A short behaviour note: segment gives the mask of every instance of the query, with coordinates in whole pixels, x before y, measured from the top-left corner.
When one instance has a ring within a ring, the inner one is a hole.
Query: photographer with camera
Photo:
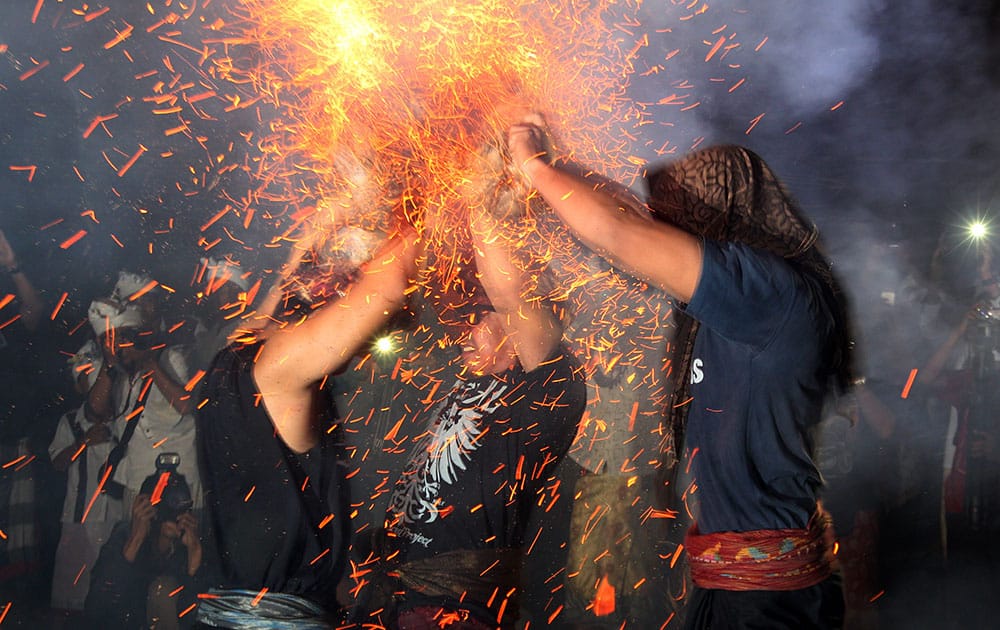
[[[131,507],[131,522],[121,521],[113,530],[93,569],[91,585],[86,604],[87,619],[103,628],[178,628],[195,626],[193,611],[197,596],[209,582],[203,561],[203,552],[198,521],[192,511],[192,495],[184,476],[177,472],[182,459],[175,453],[163,453],[157,458],[155,471],[145,479]]]
[[[92,301],[88,315],[102,350],[103,363],[86,402],[87,414],[96,421],[108,423],[118,441],[108,460],[108,465],[116,469],[105,484],[104,491],[121,496],[125,507],[131,505],[145,477],[154,466],[161,447],[180,454],[182,472],[190,484],[195,508],[201,507],[201,486],[197,463],[195,444],[194,399],[183,387],[190,377],[186,358],[181,346],[165,344],[158,332],[145,327],[141,312],[136,306],[109,299]]]
[[[949,407],[949,429],[945,445],[943,514],[946,528],[946,601],[953,627],[987,627],[1000,613],[1000,605],[995,596],[1000,587],[1000,425],[1000,277],[994,268],[992,249],[987,246],[981,251],[974,302],[922,370],[919,382],[931,386],[936,396]]]

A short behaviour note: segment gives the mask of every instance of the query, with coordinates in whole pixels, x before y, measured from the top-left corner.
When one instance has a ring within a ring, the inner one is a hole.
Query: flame
[[[605,574],[598,582],[596,595],[593,604],[593,612],[595,616],[605,616],[611,614],[615,611],[615,588],[608,580]]]
[[[346,225],[386,232],[403,216],[438,243],[441,264],[429,266],[445,286],[461,281],[457,271],[470,260],[462,245],[469,206],[497,202],[497,192],[513,185],[503,160],[505,129],[531,110],[544,111],[554,129],[571,131],[559,140],[558,153],[605,173],[637,168],[626,156],[617,123],[630,119],[631,103],[623,97],[631,70],[629,54],[622,45],[629,35],[621,27],[637,9],[631,2],[553,4],[521,0],[472,1],[326,0],[243,0],[227,27],[230,56],[214,60],[216,74],[243,93],[230,98],[234,105],[264,101],[270,109],[269,135],[256,140],[261,156],[256,172],[269,197],[296,207],[313,206],[317,211],[307,220],[329,238]]]

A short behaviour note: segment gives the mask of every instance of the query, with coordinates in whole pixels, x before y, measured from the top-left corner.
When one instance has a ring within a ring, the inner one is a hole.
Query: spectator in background
[[[1000,589],[1000,418],[996,412],[1000,407],[1000,276],[993,263],[993,252],[988,244],[979,254],[973,306],[952,326],[948,336],[920,372],[918,384],[930,387],[936,397],[947,405],[948,426],[943,459],[943,512],[946,530],[945,592],[946,628],[989,627],[1000,614],[1000,604],[995,595]]]
[[[61,536],[56,553],[52,589],[52,608],[58,611],[82,612],[90,582],[90,574],[101,548],[107,540],[112,528],[123,516],[121,501],[105,493],[97,494],[102,467],[115,443],[107,422],[95,422],[87,417],[84,404],[61,417],[49,451],[54,468],[66,474],[67,485],[61,522]],[[85,397],[96,380],[102,364],[101,351],[91,339],[73,357],[70,364],[71,375],[78,393]]]
[[[96,300],[91,305],[88,315],[103,352],[103,363],[87,400],[88,412],[95,421],[109,423],[118,442],[111,454],[111,463],[117,468],[108,483],[121,484],[123,505],[132,505],[142,483],[154,465],[158,454],[167,451],[179,453],[179,469],[190,484],[196,510],[201,507],[201,487],[195,444],[194,401],[185,387],[190,378],[185,352],[180,346],[165,346],[150,329],[143,329],[143,319],[137,307],[108,300]]]
[[[132,506],[130,520],[120,522],[115,526],[94,567],[86,607],[87,617],[93,628],[130,630],[134,628],[154,628],[158,630],[194,627],[194,611],[197,596],[210,582],[210,568],[206,566],[198,521],[192,510],[192,496],[184,477],[176,471],[177,455],[167,452],[158,459],[155,470],[144,480]]]
[[[141,328],[152,333],[158,343],[165,343],[172,346],[189,344],[193,343],[196,323],[181,319],[180,313],[172,311],[169,307],[168,295],[157,281],[147,273],[121,270],[110,296],[112,301],[127,305],[131,304],[137,307],[141,315]]]
[[[0,600],[28,602],[48,591],[41,579],[41,559],[36,504],[39,461],[36,454],[44,453],[51,435],[49,425],[41,421],[47,397],[56,395],[58,390],[41,385],[49,380],[46,361],[48,356],[47,320],[42,300],[3,231],[0,231],[0,384],[0,465],[0,532]]]

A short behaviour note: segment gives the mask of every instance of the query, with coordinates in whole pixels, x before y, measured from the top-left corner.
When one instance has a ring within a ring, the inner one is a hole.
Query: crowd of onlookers
[[[92,299],[85,324],[73,331],[79,349],[67,359],[48,324],[52,305],[46,305],[5,237],[0,232],[0,265],[11,281],[11,291],[6,294],[2,336],[3,372],[0,497],[0,597],[12,622],[33,618],[34,611],[50,610],[44,623],[94,623],[96,627],[131,627],[145,624],[147,595],[153,617],[176,620],[198,593],[197,578],[204,575],[199,520],[203,501],[194,439],[198,380],[235,325],[225,314],[250,287],[237,266],[207,257],[200,262],[196,312],[164,309],[169,294],[148,274],[125,270],[119,272],[110,294]],[[193,585],[175,598],[180,584]],[[170,607],[171,615],[154,607]]]
[[[1000,526],[998,471],[1000,467],[996,393],[1000,388],[1000,280],[989,243],[955,245],[953,235],[945,235],[930,252],[897,237],[878,240],[842,267],[853,291],[861,374],[849,398],[831,403],[818,440],[820,462],[826,479],[825,501],[836,521],[850,628],[927,628],[988,627],[996,614],[995,593],[1000,581],[1000,557],[996,541]]]

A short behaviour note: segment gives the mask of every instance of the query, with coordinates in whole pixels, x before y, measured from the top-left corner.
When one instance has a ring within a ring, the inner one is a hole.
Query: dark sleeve
[[[217,355],[207,375],[203,395],[208,402],[198,415],[198,443],[208,522],[216,562],[228,587],[259,588],[263,586],[272,560],[268,540],[289,534],[276,519],[286,507],[273,501],[280,498],[280,487],[289,483],[274,430],[252,377],[251,369],[257,346],[238,349],[227,348]]]
[[[799,271],[789,263],[777,256],[738,243],[725,243],[705,240],[702,272],[696,291],[684,312],[727,339],[759,348],[765,347],[784,324],[804,284]]]
[[[208,372],[204,396],[207,402],[198,415],[198,441],[207,512],[206,519],[221,586],[306,595],[319,602],[333,597],[332,584],[336,584],[343,567],[342,549],[346,538],[341,534],[348,520],[342,504],[314,497],[325,489],[332,495],[342,490],[334,448],[328,448],[331,437],[324,431],[319,445],[307,454],[296,456],[281,441],[265,408],[251,372],[260,345],[221,351]],[[329,513],[336,513],[338,526],[317,527]],[[330,401],[321,396],[317,404],[328,408]]]
[[[143,564],[140,557],[133,564],[126,561],[122,553],[130,532],[129,522],[122,521],[116,525],[100,552],[91,574],[91,582],[85,604],[85,612],[88,619],[99,624],[93,627],[115,628],[136,627],[145,622],[145,607],[148,584],[150,578],[143,569]]]

